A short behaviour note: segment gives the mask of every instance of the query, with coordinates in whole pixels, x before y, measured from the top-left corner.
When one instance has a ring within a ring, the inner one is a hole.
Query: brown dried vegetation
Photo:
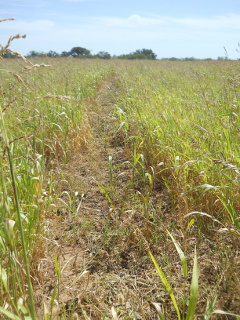
[[[55,193],[61,195],[55,202],[52,210],[47,213],[46,227],[45,255],[39,265],[42,280],[36,288],[39,311],[45,303],[49,305],[54,290],[57,290],[53,311],[55,317],[70,319],[158,319],[160,310],[169,320],[176,317],[169,298],[157,276],[147,251],[149,247],[158,260],[172,285],[180,306],[186,304],[186,285],[183,280],[179,258],[173,244],[166,234],[166,229],[170,230],[181,245],[191,265],[195,244],[199,257],[200,279],[200,294],[196,319],[205,313],[206,306],[217,293],[218,297],[217,307],[239,313],[240,300],[239,273],[238,267],[240,262],[238,240],[237,236],[216,233],[217,227],[210,219],[206,220],[212,230],[207,233],[198,231],[196,227],[188,228],[185,220],[177,214],[171,200],[171,194],[158,181],[151,192],[137,178],[131,165],[131,148],[122,131],[118,132],[119,122],[115,115],[115,98],[119,93],[117,74],[113,75],[99,86],[96,97],[84,101],[84,121],[86,125],[79,137],[75,137],[78,146],[67,164],[63,166],[52,161],[50,171],[56,182]],[[110,175],[109,156],[111,156],[115,168],[113,176]],[[68,194],[72,194],[74,200],[70,208]],[[56,273],[56,260],[59,267],[59,278]],[[215,315],[216,320],[227,316]],[[150,197],[146,203],[145,197]]]

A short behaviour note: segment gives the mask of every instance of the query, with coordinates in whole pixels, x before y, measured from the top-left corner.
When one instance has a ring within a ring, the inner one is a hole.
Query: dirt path
[[[135,294],[138,289],[138,281],[146,281],[141,279],[141,273],[136,269],[143,270],[143,265],[137,266],[136,261],[139,255],[131,222],[136,212],[132,209],[130,193],[132,186],[128,182],[131,177],[131,169],[127,161],[123,138],[120,133],[115,134],[120,123],[115,116],[114,97],[116,93],[116,80],[113,76],[102,84],[96,98],[85,102],[85,109],[84,114],[85,122],[83,136],[85,148],[82,152],[74,154],[70,162],[64,167],[53,168],[54,178],[60,180],[55,193],[61,196],[56,197],[55,206],[48,218],[48,228],[49,236],[45,257],[39,266],[43,278],[39,292],[40,302],[44,301],[50,311],[50,299],[55,295],[53,313],[58,317],[65,314],[65,319],[71,319],[74,313],[75,319],[87,319],[86,315],[93,319],[112,319],[114,312],[113,307],[117,308],[127,315],[135,314],[135,319],[143,319],[141,312],[142,301],[136,302]],[[116,169],[111,182],[109,155],[112,159],[114,168],[121,163],[120,170]],[[136,271],[139,278],[136,282]],[[150,308],[150,305],[144,307]]]

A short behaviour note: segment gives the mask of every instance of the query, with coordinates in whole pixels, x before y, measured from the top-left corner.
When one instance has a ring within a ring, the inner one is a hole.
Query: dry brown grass
[[[38,290],[38,300],[40,311],[44,303],[48,305],[56,285],[59,294],[56,298],[54,312],[56,317],[67,319],[128,319],[158,319],[160,309],[167,319],[173,319],[175,314],[168,296],[160,283],[147,253],[146,242],[160,263],[173,287],[180,305],[184,304],[185,287],[180,271],[180,261],[173,244],[166,234],[166,229],[172,230],[187,256],[190,270],[195,245],[197,245],[200,273],[200,293],[197,313],[200,317],[204,314],[207,302],[217,293],[219,298],[217,304],[218,308],[239,312],[238,287],[234,286],[236,274],[236,260],[240,259],[235,239],[229,239],[227,234],[217,232],[216,226],[209,219],[207,223],[213,227],[208,234],[197,232],[194,226],[188,228],[185,220],[180,220],[173,209],[169,192],[159,185],[150,194],[146,205],[146,191],[141,183],[134,178],[134,170],[129,163],[131,152],[129,143],[124,141],[124,135],[117,138],[114,134],[119,125],[114,116],[114,97],[117,93],[116,78],[111,78],[100,87],[96,99],[85,100],[85,113],[86,133],[83,133],[85,143],[91,148],[81,148],[74,152],[70,162],[64,166],[54,168],[54,175],[57,182],[55,193],[59,195],[52,210],[48,212],[45,256],[39,267],[43,279]],[[110,183],[108,155],[113,157],[114,166],[126,163],[115,169],[112,182]],[[60,270],[60,278],[57,282],[53,256],[57,258]],[[70,208],[68,195],[74,196],[78,192]],[[107,192],[108,197],[99,190],[102,185]],[[224,316],[215,315],[212,319],[223,319]],[[229,271],[234,269],[234,275]]]
[[[130,128],[128,132],[121,130],[115,104],[117,96],[121,94],[117,74],[112,72],[110,76],[98,81],[96,88],[97,94],[86,93],[81,102],[84,106],[80,125],[71,120],[66,131],[61,128],[53,131],[49,126],[45,127],[46,140],[35,140],[35,156],[31,154],[33,162],[37,161],[37,156],[42,155],[45,161],[44,166],[46,173],[44,180],[33,186],[40,214],[39,226],[35,231],[38,237],[30,256],[31,274],[34,284],[35,300],[39,318],[46,317],[48,312],[52,319],[89,319],[94,320],[105,319],[159,319],[160,312],[165,319],[174,319],[176,315],[168,295],[159,280],[148,254],[149,247],[156,257],[172,285],[180,309],[187,304],[190,276],[185,282],[181,274],[181,266],[179,257],[173,244],[166,231],[170,230],[178,241],[186,254],[190,270],[192,270],[192,259],[196,245],[199,258],[200,278],[200,291],[196,318],[202,319],[207,305],[217,293],[218,299],[216,307],[240,313],[239,236],[230,229],[220,230],[215,221],[206,216],[204,224],[201,217],[196,216],[193,224],[186,220],[182,214],[188,207],[188,198],[179,200],[177,207],[171,193],[162,182],[161,175],[170,179],[168,170],[163,170],[165,160],[152,163],[155,150],[150,149],[145,158],[147,170],[156,174],[152,183],[145,180],[142,171],[146,169],[140,161],[133,166],[133,149],[136,138],[135,123],[130,121]],[[57,101],[66,106],[72,103],[75,108],[80,108],[80,100],[74,100],[71,95],[55,92],[35,96],[33,106],[37,108],[43,101],[48,101],[47,108],[51,108]],[[8,71],[28,93],[34,87],[26,81],[25,71],[34,72],[36,68],[50,66],[46,63],[34,64],[12,50],[28,64],[18,72]],[[10,91],[9,97],[5,101],[4,111],[9,111],[19,97],[13,98]],[[239,169],[228,161],[220,161],[221,165],[239,175]],[[23,125],[39,117],[39,113],[18,121],[18,125]],[[17,35],[10,38],[6,46],[2,47],[2,52],[8,51],[11,41],[25,36]],[[225,316],[213,316],[213,319],[226,319]],[[149,139],[147,132],[143,132],[144,139]],[[74,79],[67,90],[72,90]],[[19,136],[9,143],[23,138]]]

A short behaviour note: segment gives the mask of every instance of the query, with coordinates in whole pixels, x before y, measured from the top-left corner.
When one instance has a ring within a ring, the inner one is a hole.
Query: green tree
[[[194,57],[185,57],[185,58],[181,60],[185,61],[196,61],[198,60]]]
[[[50,50],[47,54],[48,57],[59,57],[59,54],[57,52]]]
[[[107,52],[103,51],[100,51],[97,55],[96,53],[96,57],[102,59],[111,59],[111,55]]]
[[[45,57],[47,54],[43,52],[39,52],[32,50],[34,51],[30,51],[27,55],[27,57],[33,58],[40,57]]]
[[[117,57],[120,59],[140,59],[155,60],[157,56],[151,49],[139,49],[134,52],[129,54],[124,54]]]
[[[91,56],[90,52],[91,51],[85,48],[79,47],[75,47],[71,49],[69,53],[70,53],[70,56],[75,57],[80,57],[84,58],[89,57]]]
[[[138,49],[140,50],[136,50],[133,54],[137,54],[138,56],[138,54],[143,55],[147,57],[152,60],[154,60],[158,57],[157,56],[151,49]]]
[[[27,57],[32,57],[30,58],[38,57],[39,56],[39,52],[33,50],[31,51],[27,54]]]
[[[70,54],[70,52],[64,51],[61,53],[61,57],[68,57]]]

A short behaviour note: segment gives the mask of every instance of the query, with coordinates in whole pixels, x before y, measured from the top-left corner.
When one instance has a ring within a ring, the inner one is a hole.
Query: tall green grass
[[[43,222],[52,199],[53,181],[48,174],[49,168],[61,166],[68,162],[74,152],[79,152],[87,147],[91,129],[84,115],[84,110],[89,107],[104,79],[114,74],[118,76],[116,114],[120,120],[116,134],[122,131],[125,138],[126,149],[133,172],[133,180],[142,181],[139,185],[146,215],[148,211],[149,194],[159,189],[159,182],[171,191],[176,211],[183,220],[185,214],[204,213],[223,223],[230,223],[239,229],[239,174],[240,163],[239,140],[239,91],[240,85],[239,72],[240,65],[236,62],[183,63],[161,62],[103,62],[61,58],[42,61],[33,60],[28,62],[18,59],[1,61],[0,75],[3,80],[0,95],[0,165],[1,169],[0,184],[0,310],[5,316],[13,319],[35,317],[34,298],[31,292],[38,278],[38,264],[44,253],[43,243],[39,235],[43,232]],[[122,165],[113,166],[113,157],[109,156],[110,183],[114,186],[114,171]],[[107,188],[101,188],[111,206],[113,205]]]
[[[74,60],[61,60],[47,61],[43,64],[37,61],[23,61],[19,59],[1,61],[1,76],[2,80],[0,96],[0,164],[1,168],[0,183],[0,296],[1,313],[6,317],[13,319],[36,319],[35,302],[32,288],[38,280],[38,264],[44,253],[43,244],[40,236],[43,231],[43,222],[48,206],[51,202],[52,181],[48,179],[48,168],[53,162],[55,166],[64,164],[70,159],[73,150],[80,151],[87,147],[87,136],[90,129],[83,117],[83,105],[88,103],[95,94],[100,83],[112,73],[112,66],[104,66],[97,62],[89,64]]]
[[[196,248],[195,249],[194,262],[189,297],[184,297],[186,301],[181,311],[178,304],[173,291],[162,269],[155,258],[149,250],[150,257],[154,264],[158,274],[164,286],[172,301],[172,303],[176,312],[178,320],[183,320],[181,319],[189,320],[193,320],[195,316],[195,311],[197,303],[198,293],[198,266]],[[187,278],[188,274],[186,257],[179,244],[172,235],[168,232],[176,248],[178,253],[181,260],[182,270],[185,282]],[[164,314],[160,315],[160,319],[165,319]]]
[[[236,227],[239,216],[233,219],[226,203],[231,204],[235,213],[240,209],[239,199],[240,159],[239,143],[240,107],[239,95],[240,81],[239,76],[240,66],[238,62],[196,62],[192,63],[178,62],[155,62],[150,63],[136,62],[135,65],[126,63],[119,71],[119,85],[122,94],[118,96],[118,108],[124,111],[126,124],[123,129],[128,128],[128,140],[131,146],[132,136],[136,137],[132,149],[138,148],[136,153],[144,155],[147,172],[154,175],[155,181],[159,180],[172,192],[175,206],[181,216],[194,210],[206,212],[222,218],[226,221],[235,221]]]

